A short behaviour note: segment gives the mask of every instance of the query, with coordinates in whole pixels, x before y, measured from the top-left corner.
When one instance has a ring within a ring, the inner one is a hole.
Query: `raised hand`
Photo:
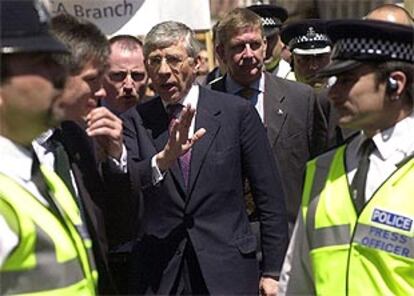
[[[94,109],[87,115],[86,120],[87,127],[86,130],[87,134],[92,137],[95,138],[100,147],[100,149],[104,154],[107,158],[109,156],[119,160],[122,154],[123,140],[123,130],[122,121],[118,117],[105,107],[99,107]]]
[[[205,128],[201,128],[195,132],[191,138],[188,137],[190,125],[195,114],[195,109],[191,108],[191,106],[187,104],[182,110],[179,119],[173,119],[170,129],[170,135],[168,141],[163,150],[156,155],[156,159],[158,167],[163,171],[167,170],[181,155],[185,154],[188,150],[192,148],[195,143],[203,137],[206,132]]]

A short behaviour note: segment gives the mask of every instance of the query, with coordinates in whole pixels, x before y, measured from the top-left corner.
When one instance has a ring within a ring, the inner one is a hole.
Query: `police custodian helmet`
[[[289,24],[282,29],[281,34],[281,38],[284,43],[288,45],[291,51],[296,54],[303,55],[315,55],[329,53],[331,50],[331,42],[326,32],[326,21],[318,19],[307,19],[299,21]]]
[[[0,0],[1,30],[1,54],[37,52],[44,52],[67,53],[68,49],[49,32],[49,15],[43,4],[38,0]]]
[[[403,61],[401,62],[414,63],[414,29],[410,26],[403,25],[377,20],[336,20],[328,22],[327,27],[327,32],[334,45],[331,57],[333,61],[319,72],[317,76],[330,76],[342,73],[355,68],[367,62]]]
[[[282,7],[274,5],[258,4],[256,5],[252,5],[245,8],[249,9],[261,17],[265,36],[268,37],[273,35],[278,32],[283,23],[287,19],[288,15],[287,10]]]

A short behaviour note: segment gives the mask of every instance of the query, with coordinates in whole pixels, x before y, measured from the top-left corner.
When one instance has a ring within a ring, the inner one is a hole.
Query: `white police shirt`
[[[414,153],[414,139],[410,133],[414,128],[414,112],[406,118],[402,120],[392,127],[385,130],[375,135],[372,139],[375,144],[375,149],[369,157],[370,163],[367,178],[365,196],[366,200],[369,200],[373,194],[384,181],[397,169],[397,165],[407,157]],[[361,135],[349,143],[346,152],[346,158],[347,174],[349,182],[351,183],[356,172],[359,161],[358,151],[362,143],[367,138],[361,132]]]
[[[0,166],[0,172],[10,177],[31,193],[42,203],[46,205],[47,202],[37,189],[36,185],[31,180],[31,171],[33,159],[32,158],[33,152],[29,149],[21,146],[4,137],[0,136],[0,153],[1,157]],[[0,267],[2,265],[9,254],[19,243],[19,238],[6,221],[0,212]]]

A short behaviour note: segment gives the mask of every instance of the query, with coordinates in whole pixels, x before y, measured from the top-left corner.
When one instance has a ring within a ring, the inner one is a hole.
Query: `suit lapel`
[[[210,85],[211,89],[214,90],[223,92],[227,92],[226,90],[225,83],[225,79],[226,75],[225,75],[220,78],[219,78],[212,83]]]
[[[268,73],[265,73],[265,82],[264,105],[264,117],[265,125],[267,129],[267,133],[270,144],[273,146],[277,140],[280,134],[282,128],[288,115],[287,110],[284,105],[284,100],[286,99],[285,94],[284,88],[279,84],[277,80],[273,79]]]
[[[206,98],[206,90],[200,87],[200,93],[197,110],[196,117],[195,127],[195,131],[201,128],[205,128],[207,132],[194,146],[192,150],[191,161],[190,175],[188,192],[190,196],[199,174],[201,168],[205,159],[206,155],[209,150],[214,139],[215,138],[220,127],[220,124],[216,117],[220,114],[220,111],[215,104],[209,104],[210,100]]]
[[[267,133],[269,141],[272,146],[276,142],[278,138],[283,125],[288,115],[284,103],[286,92],[283,86],[275,79],[269,73],[265,72],[265,89],[263,102],[264,106],[264,123],[267,129]],[[219,91],[226,92],[225,80],[226,75],[211,84],[211,89]]]

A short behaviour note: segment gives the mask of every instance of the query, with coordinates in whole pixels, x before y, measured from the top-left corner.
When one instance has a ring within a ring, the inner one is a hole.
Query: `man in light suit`
[[[137,286],[130,293],[185,294],[215,294],[220,295],[257,294],[260,288],[264,295],[275,294],[280,265],[283,259],[287,240],[287,228],[285,208],[277,167],[273,159],[263,126],[257,113],[250,104],[233,96],[213,91],[193,84],[195,79],[197,49],[193,32],[183,24],[175,22],[163,22],[151,29],[144,42],[144,54],[148,73],[159,96],[124,113],[124,137],[128,152],[128,169],[132,183],[136,179],[140,180],[144,193],[143,239],[137,254]],[[255,254],[257,241],[250,228],[243,199],[243,181],[245,177],[249,178],[262,223],[263,266],[261,275]],[[168,112],[181,103],[182,112]]]
[[[217,53],[227,66],[227,75],[211,84],[211,89],[238,95],[247,99],[258,111],[265,126],[274,157],[278,163],[288,211],[289,226],[293,226],[299,208],[302,188],[302,183],[306,162],[323,150],[326,144],[326,123],[317,100],[311,87],[298,83],[282,79],[271,75],[263,70],[263,62],[266,50],[266,41],[260,17],[248,9],[242,8],[237,8],[225,16],[220,22],[217,29],[218,40]]]

